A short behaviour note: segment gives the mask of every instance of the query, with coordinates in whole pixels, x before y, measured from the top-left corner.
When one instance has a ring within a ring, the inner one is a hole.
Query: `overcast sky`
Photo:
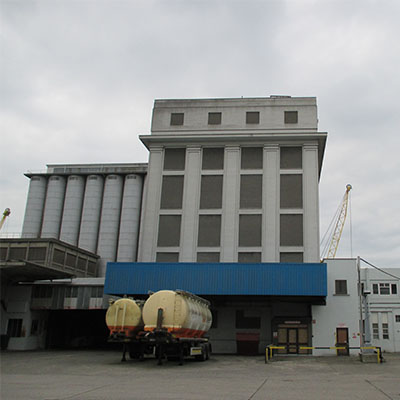
[[[29,180],[23,174],[28,171],[43,171],[49,163],[147,162],[147,152],[137,135],[149,133],[153,100],[159,98],[267,97],[272,94],[318,97],[319,130],[329,132],[320,184],[321,237],[334,215],[349,182],[353,187],[351,199],[352,252],[350,244],[350,218],[348,218],[337,257],[360,256],[380,267],[399,267],[400,245],[400,108],[399,104],[400,72],[400,0],[327,1],[322,0],[254,1],[169,0],[159,1],[32,1],[0,1],[1,56],[0,96],[1,162],[0,211],[9,206],[12,212],[2,231],[8,234],[21,232]]]

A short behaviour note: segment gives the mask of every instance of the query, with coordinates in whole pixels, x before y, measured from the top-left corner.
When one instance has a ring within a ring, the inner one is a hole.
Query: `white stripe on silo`
[[[118,175],[108,175],[105,181],[102,210],[101,215],[99,233],[99,237],[97,249],[97,253],[101,258],[99,261],[99,265],[98,276],[105,276],[106,266],[107,261],[115,261],[116,259],[117,246],[121,207],[122,194],[123,188],[123,178]]]
[[[53,175],[49,179],[45,203],[42,226],[41,235],[42,238],[54,238],[58,239],[59,235],[62,214],[64,201],[65,189],[65,177]]]
[[[62,219],[60,235],[60,240],[64,241],[73,245],[77,245],[82,209],[85,182],[84,177],[76,175],[71,175],[68,179],[65,197],[64,208]]]
[[[136,262],[138,236],[142,190],[142,176],[132,174],[126,176],[125,180],[121,214],[117,259],[118,262]]]
[[[22,231],[22,238],[40,238],[40,233],[45,200],[46,195],[47,181],[46,177],[42,176],[31,176],[30,182],[26,206],[25,214]]]
[[[99,229],[103,192],[104,180],[102,176],[98,175],[89,175],[86,180],[86,186],[83,204],[78,245],[81,248],[89,251],[95,253],[97,249],[98,229]]]

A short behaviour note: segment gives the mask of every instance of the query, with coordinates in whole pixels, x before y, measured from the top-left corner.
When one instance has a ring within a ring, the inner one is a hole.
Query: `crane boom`
[[[335,258],[339,243],[341,237],[345,222],[347,214],[348,202],[349,193],[352,188],[353,187],[349,184],[346,185],[346,190],[341,203],[340,213],[335,226],[326,258]]]
[[[0,221],[0,231],[6,219],[10,214],[11,212],[10,208],[6,208],[3,213],[2,217]]]

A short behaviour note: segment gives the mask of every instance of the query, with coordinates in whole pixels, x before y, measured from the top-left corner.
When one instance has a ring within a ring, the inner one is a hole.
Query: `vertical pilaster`
[[[183,262],[192,262],[196,261],[196,242],[198,227],[198,214],[200,193],[201,165],[201,147],[188,147],[186,151],[186,160],[183,197],[181,242],[180,261]]]
[[[319,204],[318,181],[318,173],[319,169],[318,164],[318,144],[307,144],[303,146],[303,188],[304,210],[303,222],[304,236],[304,262],[318,262],[320,258],[319,247]]]
[[[225,149],[225,168],[223,188],[223,204],[221,248],[221,262],[237,262],[238,233],[238,223],[239,217],[238,213],[239,207],[239,188],[240,157],[240,146],[227,146]]]
[[[155,261],[156,255],[156,245],[158,220],[160,205],[161,186],[162,182],[163,158],[163,147],[150,147],[149,167],[148,172],[146,186],[146,201],[144,204],[144,208],[142,221],[143,223],[141,239],[140,241],[138,255],[138,261],[145,262]]]
[[[279,262],[279,189],[280,169],[279,164],[280,160],[279,155],[279,146],[276,144],[264,145],[263,154],[263,219],[262,262]]]

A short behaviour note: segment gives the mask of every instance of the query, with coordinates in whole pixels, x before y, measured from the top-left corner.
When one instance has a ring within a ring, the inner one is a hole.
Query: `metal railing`
[[[381,347],[375,346],[352,347],[346,346],[298,346],[298,350],[323,350],[321,349],[328,350],[349,350],[353,349],[366,350],[375,350],[377,357],[377,363],[382,364],[383,360]],[[287,350],[287,346],[267,345],[265,351],[265,364],[272,359],[274,355],[274,350]]]

